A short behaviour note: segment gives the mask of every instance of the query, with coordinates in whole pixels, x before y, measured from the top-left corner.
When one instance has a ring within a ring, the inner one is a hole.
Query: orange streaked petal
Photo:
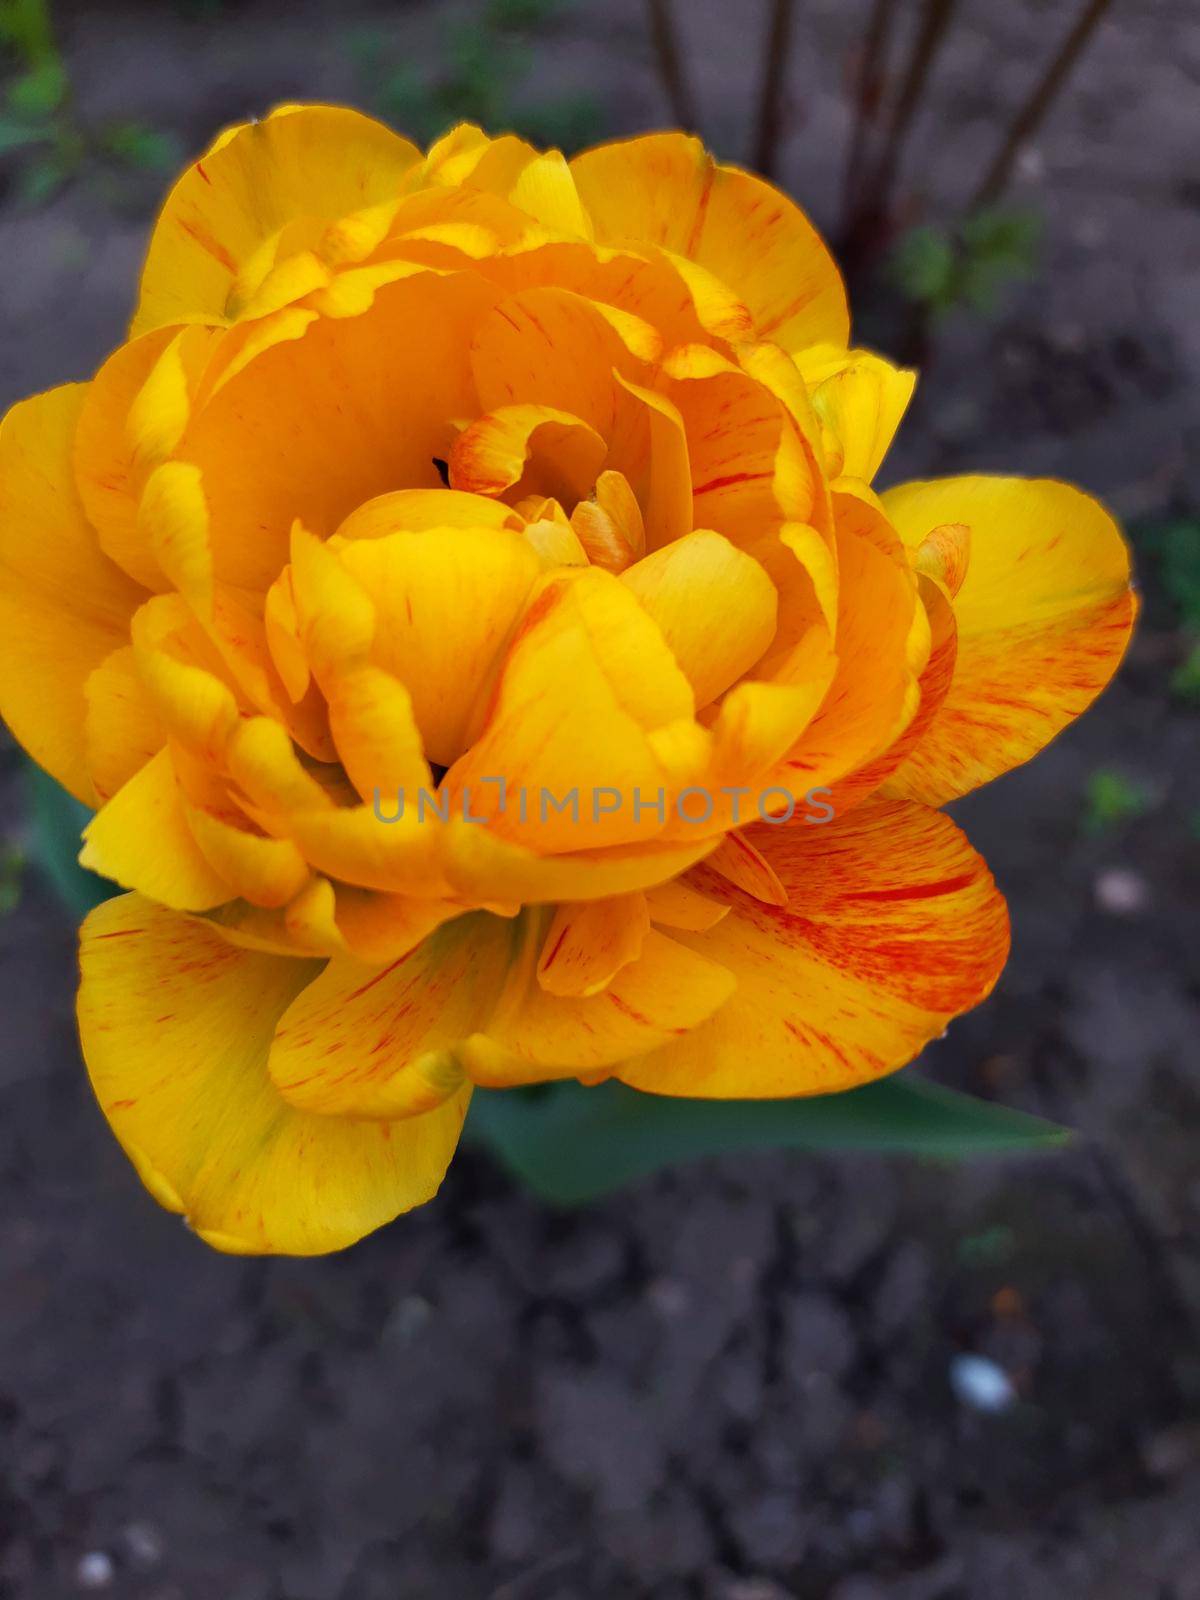
[[[622,968],[640,956],[650,924],[645,897],[639,893],[559,906],[546,933],[537,966],[537,983],[549,993],[561,996],[587,997],[605,988]]]
[[[711,1098],[767,1098],[837,1092],[881,1076],[907,1063],[956,1016],[989,994],[1008,951],[1008,914],[984,864],[949,818],[913,803],[871,801],[841,820],[819,828],[757,826],[750,835],[775,870],[788,896],[787,907],[768,906],[733,888],[705,865],[695,869],[689,881],[732,905],[731,914],[707,933],[677,933],[675,938],[734,973],[737,990],[711,1021],[658,1051],[617,1068],[622,1080],[649,1092]]]
[[[572,503],[589,493],[607,453],[606,441],[594,428],[577,416],[546,405],[516,404],[499,407],[470,424],[456,439],[449,455],[450,484],[454,489],[496,496],[516,486],[519,494],[543,493]]]
[[[648,930],[638,957],[621,968],[604,990],[589,996],[561,996],[545,991],[531,971],[519,967],[496,1014],[480,1034],[467,1041],[459,1053],[474,1082],[495,1087],[567,1076],[612,1066],[624,1058],[695,1027],[725,1003],[735,984],[731,975],[720,966],[654,929]],[[542,924],[537,924],[530,945],[529,969],[535,965]]]
[[[383,1124],[315,1116],[289,1107],[270,1081],[266,1060],[277,1021],[319,970],[317,963],[238,949],[197,919],[177,915],[134,894],[106,901],[89,916],[82,932],[79,1025],[84,1057],[101,1108],[148,1189],[165,1208],[183,1214],[194,1231],[215,1248],[229,1252],[310,1255],[340,1249],[435,1194],[457,1143],[469,1098],[469,1086],[426,1115]]]
[[[953,682],[929,730],[888,786],[889,791],[941,805],[1030,758],[1089,705],[1115,672],[1128,640],[1138,604],[1130,585],[1129,555],[1115,522],[1097,502],[1074,488],[1052,480],[967,477],[904,485],[885,494],[884,505],[911,552],[952,523],[971,528],[968,569],[953,603],[958,633],[957,663]]]
[[[825,340],[845,346],[849,324],[845,292],[838,270],[816,231],[791,200],[763,180],[732,167],[717,165],[697,139],[672,131],[604,145],[578,155],[570,163],[577,190],[601,244],[655,244],[695,261],[742,298],[754,319],[758,335],[792,349]]]
[[[786,906],[788,902],[787,892],[769,861],[750,841],[742,831],[733,831],[726,835],[717,848],[706,860],[706,867],[717,873],[746,894],[763,903],[776,906]]]
[[[273,235],[297,218],[314,217],[334,222],[397,194],[403,174],[421,159],[417,148],[381,124],[353,110],[327,106],[282,106],[261,122],[251,122],[225,130],[200,160],[190,165],[171,192],[153,231],[132,333],[194,318],[222,319],[231,314],[230,298],[240,271]]]
[[[342,1117],[407,1117],[430,1109],[456,1094],[465,1080],[454,1047],[486,1022],[500,993],[514,949],[514,929],[506,921],[480,913],[447,923],[383,969],[372,969],[353,959],[337,958],[296,999],[278,1024],[269,1059],[270,1076],[283,1097],[299,1109]]]

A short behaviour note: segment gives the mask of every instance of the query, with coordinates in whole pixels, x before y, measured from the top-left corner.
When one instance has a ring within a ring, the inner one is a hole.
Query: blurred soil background
[[[0,879],[0,1598],[50,1600],[96,1592],[132,1600],[1187,1600],[1200,1596],[1200,938],[1200,298],[1200,18],[1188,0],[1116,0],[983,223],[957,224],[1016,108],[1068,30],[1075,4],[964,0],[953,12],[919,104],[886,215],[867,241],[856,289],[859,337],[894,355],[921,346],[926,376],[885,476],[1009,470],[1071,478],[1104,497],[1133,530],[1145,618],[1119,680],[1090,715],[1040,759],[955,808],[1011,901],[1015,954],[994,998],[926,1055],[923,1071],[1075,1125],[1085,1136],[1064,1153],[962,1166],[879,1159],[732,1158],[675,1170],[577,1213],[544,1211],[475,1150],[459,1153],[438,1201],[335,1259],[261,1262],[217,1257],[150,1201],[103,1125],[76,1054],[72,923],[27,861],[20,761],[5,745]],[[671,122],[641,0],[469,4],[62,0],[52,49],[8,36],[0,131],[0,401],[88,374],[124,333],[150,217],[172,169],[223,125],[294,97],[358,103],[424,139],[462,112],[568,146]],[[869,0],[798,0],[783,85],[777,177],[835,237]],[[674,11],[700,128],[722,157],[750,161],[766,3],[692,0]],[[940,7],[898,0],[901,44]]]

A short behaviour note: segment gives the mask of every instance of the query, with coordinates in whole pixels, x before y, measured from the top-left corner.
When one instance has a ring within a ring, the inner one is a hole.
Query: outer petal
[[[421,158],[417,148],[382,125],[354,111],[330,106],[282,106],[263,121],[226,129],[202,159],[190,166],[171,192],[154,229],[141,284],[141,298],[131,332],[137,334],[168,323],[199,319],[224,320],[237,275],[264,244],[291,221],[308,216],[332,222],[398,195],[402,175]]]
[[[127,642],[129,618],[142,595],[101,552],[75,492],[71,466],[72,441],[86,386],[60,387],[13,407],[0,426],[0,713],[29,753],[76,796],[90,805],[97,801],[87,767],[85,684],[92,671],[115,649]]]
[[[731,167],[717,165],[698,140],[672,131],[604,145],[577,156],[571,164],[577,191],[594,224],[598,244],[657,245],[700,264],[743,300],[754,318],[758,335],[791,349],[818,342],[846,344],[849,323],[845,292],[838,270],[818,234],[795,204],[764,180]]]
[[[434,1111],[399,1122],[356,1122],[299,1112],[283,1102],[267,1074],[267,1053],[278,1018],[319,969],[315,963],[236,949],[212,929],[129,894],[102,904],[83,925],[79,1019],[83,1051],[100,1105],[148,1188],[166,1208],[183,1213],[200,1236],[219,1249],[242,1253],[316,1254],[341,1248],[435,1194],[456,1145],[470,1090],[464,1089]]]
[[[1127,643],[1138,604],[1130,586],[1129,555],[1114,521],[1097,502],[1070,486],[1052,480],[964,477],[902,485],[883,497],[887,512],[911,551],[919,547],[933,528],[960,523],[971,528],[969,566],[954,603],[958,634],[957,666],[951,687],[930,728],[887,789],[937,806],[1028,760],[1086,708],[1112,677]]]
[[[464,1078],[453,1047],[485,1023],[499,995],[514,948],[514,927],[500,918],[481,914],[449,922],[388,966],[374,971],[349,958],[336,959],[293,1003],[280,1021],[270,1056],[270,1076],[289,1103],[316,1112],[355,1117],[404,1117],[433,1108],[458,1093]]]
[[[958,1014],[987,996],[1008,955],[1008,914],[984,863],[949,818],[914,804],[868,802],[841,822],[807,830],[759,825],[750,831],[756,846],[766,855],[790,898],[786,908],[759,903],[703,865],[688,880],[734,909],[709,932],[673,935],[734,973],[738,990],[711,1021],[678,1041],[617,1070],[623,1081],[652,1092],[709,1098],[766,1098],[835,1092],[878,1077],[907,1063]]]

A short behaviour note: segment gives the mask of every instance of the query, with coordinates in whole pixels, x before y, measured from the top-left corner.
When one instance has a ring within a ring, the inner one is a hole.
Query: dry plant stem
[[[669,104],[673,121],[679,127],[689,132],[699,131],[694,100],[685,70],[670,0],[647,0],[650,28],[659,73]]]
[[[872,218],[886,214],[894,181],[900,165],[901,156],[931,68],[947,31],[958,0],[924,0],[917,35],[904,77],[883,137],[882,153],[868,186],[862,210]]]
[[[858,198],[868,148],[883,98],[883,89],[897,0],[873,0],[856,75],[855,90],[855,115],[843,185],[842,226],[844,232],[850,228]]]
[[[1025,143],[1040,125],[1065,83],[1085,44],[1109,6],[1111,0],[1087,0],[1060,49],[1010,125],[1008,132],[990,167],[970,201],[967,211],[972,212],[993,203],[1003,191],[1009,181],[1015,161]]]
[[[779,143],[783,129],[786,70],[790,44],[794,6],[792,0],[773,0],[763,63],[754,158],[754,166],[765,177],[775,177]]]

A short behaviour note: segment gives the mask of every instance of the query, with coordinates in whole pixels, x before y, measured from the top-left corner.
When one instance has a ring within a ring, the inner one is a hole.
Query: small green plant
[[[81,170],[90,154],[123,166],[164,171],[179,162],[178,144],[169,136],[130,120],[91,130],[80,126],[73,103],[69,76],[53,33],[48,0],[0,0],[0,53],[6,58],[10,75],[0,95],[0,157],[17,153],[16,185],[19,193],[29,203],[43,203]]]
[[[956,1253],[960,1263],[971,1268],[986,1268],[1006,1264],[1015,1253],[1018,1242],[1014,1231],[1008,1224],[997,1224],[959,1239]]]
[[[1169,597],[1178,610],[1183,625],[1191,632],[1200,633],[1200,519],[1182,519],[1165,526],[1160,535],[1160,554],[1162,581]]]
[[[1087,780],[1084,796],[1083,831],[1093,837],[1112,833],[1127,823],[1145,814],[1151,803],[1151,796],[1145,787],[1116,769],[1105,768],[1094,771]]]
[[[600,107],[590,96],[575,95],[539,102],[530,100],[526,86],[535,62],[536,31],[562,10],[567,0],[486,0],[474,16],[447,31],[444,57],[431,77],[425,77],[406,64],[397,64],[389,52],[387,35],[377,28],[353,33],[346,42],[363,80],[365,94],[381,115],[421,142],[428,142],[459,120],[475,121],[493,133],[513,131],[540,143],[575,150],[596,136],[601,124]]]
[[[1191,704],[1200,706],[1200,639],[1196,639],[1182,662],[1175,670],[1170,680],[1170,688],[1173,695]]]
[[[17,907],[20,900],[26,857],[20,847],[7,840],[0,843],[0,917],[8,917]]]
[[[898,243],[891,260],[892,277],[907,298],[937,316],[961,307],[983,312],[993,310],[1007,286],[1032,276],[1037,266],[1041,224],[1035,213],[996,208],[979,211],[958,226],[925,225],[913,228]]]
[[[1173,614],[1184,634],[1184,656],[1170,679],[1170,690],[1174,696],[1191,704],[1200,704],[1200,518],[1183,517],[1136,529],[1136,539],[1140,552],[1153,565]]]

